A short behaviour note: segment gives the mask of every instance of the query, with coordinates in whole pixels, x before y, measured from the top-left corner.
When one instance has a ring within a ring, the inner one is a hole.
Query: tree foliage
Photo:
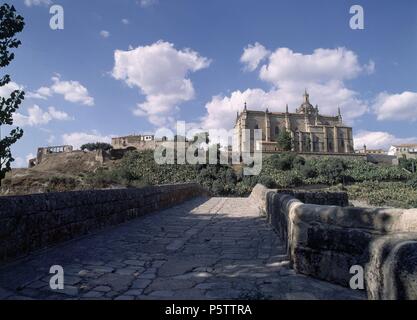
[[[101,142],[97,142],[93,143],[88,143],[84,144],[79,148],[84,151],[86,150],[89,151],[101,150],[105,151],[110,150],[113,148],[110,144]]]
[[[7,4],[0,5],[0,67],[7,67],[14,58],[14,54],[10,49],[16,49],[21,45],[21,41],[15,38],[15,35],[23,30],[25,24],[23,17],[17,14],[15,8]],[[4,177],[6,172],[10,170],[11,164],[14,160],[11,153],[11,146],[19,139],[23,136],[23,130],[17,127],[12,129],[9,134],[3,137],[0,136],[0,182]],[[11,93],[9,97],[0,97],[0,130],[3,125],[13,125],[13,114],[18,108],[24,98],[24,92],[20,90],[16,90]],[[10,76],[6,74],[0,80],[0,87],[7,85],[11,80]]]
[[[283,151],[291,151],[292,147],[292,138],[290,132],[285,129],[284,129],[282,130],[281,130],[278,136],[277,141],[278,147]]]

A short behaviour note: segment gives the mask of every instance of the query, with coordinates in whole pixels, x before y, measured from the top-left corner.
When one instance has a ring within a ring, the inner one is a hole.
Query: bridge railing
[[[80,236],[87,234],[107,226],[115,225],[151,212],[171,207],[197,196],[208,194],[200,185],[192,183],[183,184],[165,185],[141,188],[76,191],[72,192],[34,194],[32,195],[0,197],[0,263],[29,253],[35,250],[47,247]]]
[[[299,201],[303,197],[293,193],[269,190],[262,186],[257,186],[252,196],[264,211],[268,220],[274,227],[281,238],[287,245],[289,257],[293,267],[298,272],[349,287],[352,276],[351,271],[352,266],[360,266],[364,271],[364,281],[369,299],[417,299],[417,209],[356,208],[336,206],[332,203],[318,205]],[[330,202],[342,195],[328,196]],[[304,199],[315,199],[314,192]],[[322,195],[317,198],[326,199]]]

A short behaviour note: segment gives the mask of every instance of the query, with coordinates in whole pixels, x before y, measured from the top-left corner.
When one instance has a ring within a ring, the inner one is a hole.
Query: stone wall
[[[252,191],[250,197],[251,200],[257,203],[258,207],[261,208],[264,213],[266,213],[267,203],[267,193],[271,192],[273,193],[286,194],[290,195],[304,203],[312,204],[327,205],[333,205],[338,206],[345,207],[349,205],[349,201],[348,196],[346,192],[322,192],[300,191],[279,189],[266,189],[262,184],[257,184]]]
[[[291,195],[264,188],[258,187],[257,194],[264,195],[263,199],[258,201],[265,204],[267,219],[275,228],[279,236],[286,244],[289,257],[295,271],[348,287],[352,275],[349,271],[352,265],[359,265],[364,267],[366,288],[370,299],[417,299],[417,209],[408,210],[396,209],[342,207],[338,206],[309,204],[303,202]]]
[[[166,185],[153,187],[125,189],[99,190],[36,194],[23,196],[0,197],[0,262],[24,255],[32,251],[50,246],[91,232],[107,226],[115,225],[151,212],[174,206],[196,196],[207,195],[207,193],[199,184],[191,184]]]

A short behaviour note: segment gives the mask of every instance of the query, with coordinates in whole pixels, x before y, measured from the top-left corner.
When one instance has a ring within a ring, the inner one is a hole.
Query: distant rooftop
[[[417,144],[401,144],[397,145],[394,145],[394,147],[405,148],[417,148]]]

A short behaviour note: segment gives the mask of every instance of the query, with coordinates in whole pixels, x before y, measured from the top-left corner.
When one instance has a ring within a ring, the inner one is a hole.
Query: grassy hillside
[[[97,188],[130,187],[138,187],[150,185],[185,182],[197,182],[211,191],[214,195],[231,196],[247,196],[258,182],[272,188],[300,188],[334,190],[343,190],[348,192],[351,199],[363,200],[372,205],[380,206],[411,207],[417,207],[417,176],[399,167],[389,166],[379,166],[359,160],[345,160],[333,158],[323,158],[307,160],[293,153],[288,153],[272,156],[264,160],[260,176],[244,176],[229,166],[223,165],[159,165],[155,163],[152,151],[139,152],[133,151],[127,153],[120,161],[108,163],[104,166],[98,164],[84,155],[81,164],[70,163],[55,164],[45,168],[28,169],[26,175],[31,176],[32,186],[20,178],[18,171],[6,180],[3,189],[11,193],[45,192]],[[32,187],[34,182],[38,189]]]

